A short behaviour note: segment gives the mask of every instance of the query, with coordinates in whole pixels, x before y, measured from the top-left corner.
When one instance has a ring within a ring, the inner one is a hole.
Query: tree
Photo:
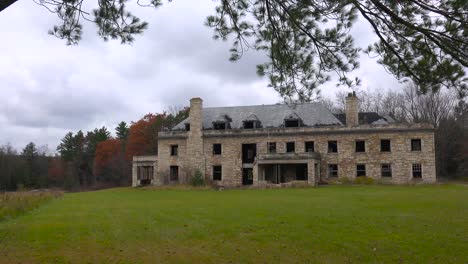
[[[114,129],[116,130],[116,134],[117,138],[123,141],[126,141],[128,137],[129,132],[129,128],[126,122],[123,121],[118,124],[118,126]]]
[[[111,183],[115,185],[120,185],[129,183],[129,179],[130,171],[130,163],[126,161],[124,153],[121,147],[122,143],[120,139],[112,139],[105,141],[101,142],[97,145],[94,166],[94,174],[98,178],[100,182],[104,182]]]
[[[442,86],[451,87],[459,90],[462,95],[467,88],[467,79],[464,72],[468,66],[468,42],[466,37],[468,20],[467,4],[465,0],[308,0],[220,0],[215,14],[207,18],[206,25],[214,29],[214,39],[233,40],[230,60],[235,61],[241,58],[245,50],[252,49],[265,52],[268,56],[268,60],[257,67],[257,73],[261,76],[268,76],[271,86],[284,97],[309,100],[320,85],[331,80],[332,76],[338,76],[338,84],[352,87],[360,84],[360,79],[349,76],[351,72],[359,67],[359,54],[361,48],[355,46],[350,30],[359,18],[368,23],[379,40],[368,46],[364,51],[371,56],[377,56],[380,63],[399,80],[412,80],[422,91],[437,90]],[[124,43],[131,43],[134,39],[134,35],[142,33],[147,28],[147,23],[130,13],[126,6],[127,0],[116,1],[100,0],[97,7],[91,11],[83,9],[83,0],[59,0],[55,1],[39,0],[39,4],[56,13],[63,23],[54,27],[49,33],[66,40],[68,44],[77,44],[82,36],[82,21],[88,21],[98,26],[98,33],[104,40],[117,39]],[[163,0],[149,0],[146,5],[138,2],[141,6],[158,7],[162,5]],[[4,0],[0,6],[1,11],[17,0]]]

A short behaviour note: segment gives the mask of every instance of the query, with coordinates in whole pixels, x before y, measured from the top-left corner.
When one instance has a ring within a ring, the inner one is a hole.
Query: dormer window
[[[301,125],[301,120],[297,114],[292,112],[293,113],[288,114],[284,119],[284,127],[300,127]]]
[[[190,123],[185,123],[185,129],[186,131],[190,131]]]
[[[251,114],[244,120],[243,121],[243,128],[246,129],[251,129],[260,128],[260,122],[257,116],[253,114]]]
[[[218,122],[214,122],[213,124],[213,128],[216,130],[225,130],[226,128],[226,123],[222,122],[224,123]]]

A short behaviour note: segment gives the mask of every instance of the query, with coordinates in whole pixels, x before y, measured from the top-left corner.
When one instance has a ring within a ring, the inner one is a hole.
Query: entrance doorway
[[[242,184],[245,185],[252,185],[253,183],[253,169],[251,168],[244,168],[243,171]]]

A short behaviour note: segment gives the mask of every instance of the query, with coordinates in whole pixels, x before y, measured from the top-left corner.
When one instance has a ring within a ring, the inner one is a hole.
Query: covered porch
[[[156,176],[157,156],[134,156],[132,164],[133,164],[132,169],[132,186],[134,187],[138,186],[156,184]]]
[[[295,183],[300,183],[315,186],[319,180],[320,170],[320,154],[315,152],[309,152],[305,153],[285,153],[263,154],[258,155],[253,167],[253,186],[282,185],[289,185]]]

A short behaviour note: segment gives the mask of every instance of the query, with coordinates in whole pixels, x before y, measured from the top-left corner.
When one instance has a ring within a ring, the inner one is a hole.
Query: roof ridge
[[[288,104],[284,103],[277,103],[275,104],[270,104],[252,105],[246,105],[228,106],[210,107],[204,107],[201,109],[213,109],[226,108],[230,108],[247,107],[251,107],[266,106],[264,107],[273,106],[288,106]],[[295,104],[297,105],[304,105],[309,104],[309,105],[313,104],[317,104],[324,105],[320,102],[306,102],[302,103]]]

